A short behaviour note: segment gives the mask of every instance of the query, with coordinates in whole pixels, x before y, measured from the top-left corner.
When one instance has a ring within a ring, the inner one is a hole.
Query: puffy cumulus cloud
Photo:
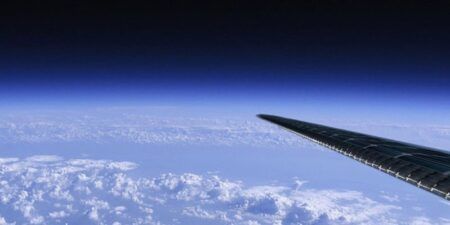
[[[0,217],[0,225],[13,225],[16,223],[10,223],[6,222],[5,218],[1,216]]]
[[[131,162],[120,162],[105,160],[79,159],[66,159],[56,156],[47,155],[45,156],[34,156],[22,159],[18,158],[0,159],[0,224],[62,224],[66,223],[87,224],[263,224],[399,224],[404,220],[397,220],[397,213],[402,209],[390,203],[377,202],[356,191],[318,190],[306,188],[303,181],[295,181],[293,186],[246,186],[242,182],[226,180],[215,175],[202,175],[187,173],[178,175],[170,173],[151,178],[133,176],[130,171],[138,166]],[[420,224],[446,222],[442,218],[437,222],[425,217],[419,217],[406,222]]]
[[[114,191],[117,185],[122,185],[120,178],[124,176],[124,172],[137,167],[133,162],[116,162],[105,160],[95,160],[81,159],[65,160],[61,157],[49,155],[41,155],[20,159],[0,159],[0,212],[5,212],[0,220],[1,224],[11,223],[24,224],[48,224],[75,223],[87,224],[92,223],[105,224],[112,224],[116,218],[126,224],[137,223],[135,224],[151,223],[151,211],[147,210],[147,205],[139,198],[128,198],[125,192],[115,196]],[[132,205],[133,212],[128,212],[124,206],[118,205],[119,203]],[[132,180],[130,185],[137,185],[138,180]],[[134,193],[131,189],[133,196],[139,193]]]

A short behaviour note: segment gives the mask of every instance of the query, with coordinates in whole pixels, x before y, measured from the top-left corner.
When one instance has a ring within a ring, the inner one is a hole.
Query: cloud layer
[[[306,188],[303,181],[295,180],[291,186],[247,186],[241,182],[228,180],[215,175],[202,175],[189,173],[181,174],[163,174],[152,178],[136,176],[133,172],[137,165],[131,162],[85,159],[65,159],[50,154],[25,158],[0,158],[0,224],[61,224],[65,223],[88,224],[182,224],[190,223],[199,224],[398,224],[405,221],[399,221],[397,215],[401,211],[401,207],[393,205],[388,201],[384,203],[375,201],[355,191],[321,190]],[[416,222],[432,222],[427,218],[416,218]]]
[[[144,113],[134,113],[110,110],[97,112],[75,113],[63,112],[23,114],[17,113],[0,115],[0,143],[58,143],[77,142],[110,143],[116,142],[150,144],[180,144],[203,145],[240,146],[263,146],[268,147],[291,146],[299,147],[300,146],[315,147],[317,146],[273,125],[255,118],[250,119],[234,118],[217,118],[197,116],[154,116]],[[337,124],[336,126],[392,138],[446,149],[450,144],[450,126],[423,126],[419,127],[406,125],[349,123],[347,124]]]
[[[232,146],[243,145],[262,146],[299,145],[310,144],[292,135],[288,135],[273,125],[255,119],[251,120],[237,119],[210,119],[198,117],[191,118],[187,117],[163,118],[137,114],[126,114],[122,113],[106,114],[91,113],[86,115],[58,113],[54,115],[36,115],[30,116],[22,115],[0,116],[0,143],[43,143],[66,142],[91,142],[100,143],[121,142],[167,144],[192,144],[199,145],[206,144]]]

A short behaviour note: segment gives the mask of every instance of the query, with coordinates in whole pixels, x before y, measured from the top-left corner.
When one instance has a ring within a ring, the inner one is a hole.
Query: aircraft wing
[[[446,199],[450,201],[450,156],[449,152],[402,142],[360,133],[325,126],[271,115],[258,115],[258,117],[276,124],[293,132],[305,138],[322,145],[379,170],[423,189]]]

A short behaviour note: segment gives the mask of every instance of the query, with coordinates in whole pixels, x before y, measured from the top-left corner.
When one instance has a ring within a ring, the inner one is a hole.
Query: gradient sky
[[[200,4],[174,2],[170,4],[159,2],[147,6],[119,3],[83,5],[74,1],[53,4],[37,2],[23,4],[5,5],[6,12],[1,18],[0,55],[0,103],[7,104],[79,101],[84,102],[113,101],[117,103],[146,101],[161,104],[165,102],[205,103],[213,100],[238,103],[255,101],[276,103],[288,99],[294,101],[335,103],[349,101],[372,105],[418,104],[418,108],[446,107],[450,94],[450,45],[449,18],[444,6],[411,2],[407,4],[395,1],[378,5],[351,4],[347,1],[306,2],[301,4],[285,1],[277,4],[251,3],[240,4],[236,2]]]

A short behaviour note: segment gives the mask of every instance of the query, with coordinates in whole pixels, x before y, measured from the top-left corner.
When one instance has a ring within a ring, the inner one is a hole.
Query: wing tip
[[[281,119],[283,118],[278,116],[267,114],[257,114],[257,117],[264,120],[271,122],[274,122],[280,119]]]
[[[264,119],[270,115],[266,114],[257,114],[256,116],[259,118]]]
[[[265,114],[257,114],[256,116],[261,119],[268,121],[273,121],[271,120],[273,117],[273,115]]]

